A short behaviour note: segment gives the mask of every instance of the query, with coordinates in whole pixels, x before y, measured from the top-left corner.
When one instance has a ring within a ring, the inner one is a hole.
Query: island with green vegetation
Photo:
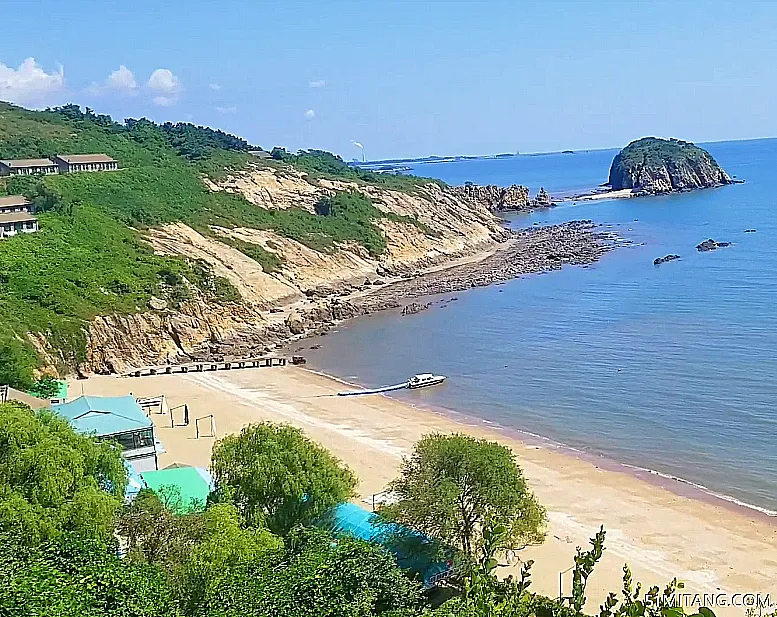
[[[612,190],[631,189],[637,195],[652,195],[714,187],[731,184],[732,180],[707,151],[691,143],[675,139],[662,139],[654,137],[646,137],[630,143],[615,156],[610,169],[608,182]]]

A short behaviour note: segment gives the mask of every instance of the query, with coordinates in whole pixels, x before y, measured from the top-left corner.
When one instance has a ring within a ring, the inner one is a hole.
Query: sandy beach
[[[535,559],[532,590],[553,596],[558,595],[560,573],[572,565],[576,546],[585,546],[601,524],[607,531],[605,555],[588,585],[588,611],[593,612],[608,592],[620,590],[623,564],[630,564],[635,580],[662,586],[675,576],[686,583],[686,592],[725,594],[729,602],[738,593],[772,594],[772,603],[777,601],[777,522],[763,514],[712,499],[698,499],[661,486],[672,482],[658,478],[648,482],[626,473],[606,469],[591,460],[548,444],[526,443],[495,427],[457,419],[449,414],[419,408],[382,396],[336,397],[343,385],[336,380],[299,367],[248,369],[215,373],[129,378],[99,376],[71,383],[71,397],[79,394],[155,396],[165,394],[170,408],[188,403],[192,423],[181,427],[182,410],[174,410],[176,426],[171,428],[170,415],[152,415],[166,453],[160,456],[161,468],[175,462],[208,467],[214,437],[195,438],[194,418],[214,414],[217,438],[239,430],[247,424],[264,420],[286,422],[299,427],[346,462],[360,478],[360,497],[368,502],[395,476],[402,456],[408,454],[417,439],[430,432],[464,432],[501,441],[511,447],[539,499],[548,509],[549,524],[546,543],[523,550],[521,559]],[[716,607],[719,615],[743,615],[743,607]],[[563,592],[568,595],[571,586],[570,573],[560,575]]]

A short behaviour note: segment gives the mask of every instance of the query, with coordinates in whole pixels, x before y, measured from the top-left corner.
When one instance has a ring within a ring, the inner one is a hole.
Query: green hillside
[[[332,251],[338,242],[354,241],[362,244],[374,257],[386,250],[386,238],[373,221],[386,217],[410,223],[432,233],[414,219],[384,214],[360,193],[340,192],[322,204],[319,215],[301,209],[270,211],[252,205],[241,196],[206,190],[202,175],[219,176],[252,160],[249,143],[232,135],[189,124],[156,124],[144,119],[115,123],[111,118],[71,105],[38,113],[0,102],[0,159],[46,157],[56,154],[106,153],[119,160],[120,171],[0,179],[0,194],[26,194],[35,204],[41,231],[0,241],[0,381],[26,388],[39,359],[26,333],[42,333],[57,352],[61,371],[72,368],[85,358],[84,323],[97,315],[143,311],[152,295],[164,298],[175,307],[195,293],[212,302],[239,302],[239,295],[227,280],[213,275],[206,263],[157,256],[141,238],[142,229],[180,220],[205,234],[213,234],[209,226],[268,228],[320,251]],[[293,155],[277,148],[267,165],[302,169],[312,178],[341,178],[410,192],[429,180],[407,177],[391,177],[353,169],[334,156],[314,150]],[[281,258],[257,245],[235,241],[231,244],[260,263],[267,272],[282,266]]]

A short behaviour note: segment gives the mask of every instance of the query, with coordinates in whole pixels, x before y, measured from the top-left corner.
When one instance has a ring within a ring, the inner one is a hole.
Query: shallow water
[[[777,206],[772,183],[777,174],[777,139],[705,145],[729,173],[746,180],[746,184],[664,197],[568,204],[534,215],[510,218],[516,227],[588,217],[645,246],[618,249],[590,268],[571,268],[456,294],[458,300],[408,318],[391,311],[343,325],[338,332],[316,340],[323,348],[304,351],[312,365],[329,373],[370,386],[395,383],[416,372],[443,373],[450,378],[444,386],[400,393],[401,398],[457,410],[483,419],[541,435],[619,461],[675,475],[760,506],[777,509],[777,250]],[[414,172],[456,183],[527,184],[534,191],[543,186],[553,194],[582,191],[605,181],[613,152],[598,151],[571,155],[524,156],[508,159],[418,165]],[[708,237],[735,243],[730,247],[700,254],[693,247]],[[681,254],[680,260],[654,267],[653,259],[669,253]]]

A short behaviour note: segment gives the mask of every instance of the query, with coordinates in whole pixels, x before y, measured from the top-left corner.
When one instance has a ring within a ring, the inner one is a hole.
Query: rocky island
[[[646,137],[630,143],[614,158],[610,170],[608,183],[613,190],[631,189],[635,195],[652,195],[714,187],[730,184],[734,182],[708,152],[691,143],[675,139],[663,139],[652,137]]]

